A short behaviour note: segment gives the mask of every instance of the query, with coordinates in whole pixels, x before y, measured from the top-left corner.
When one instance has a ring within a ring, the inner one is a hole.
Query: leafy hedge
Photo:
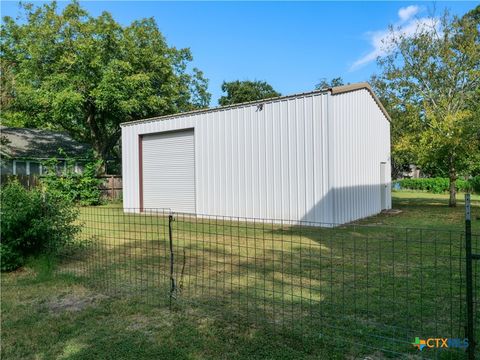
[[[103,181],[97,177],[98,171],[102,164],[101,160],[95,160],[91,154],[84,164],[83,172],[79,173],[75,172],[75,159],[67,158],[65,169],[61,174],[58,174],[57,166],[61,163],[55,158],[47,159],[43,164],[46,174],[42,179],[42,183],[49,192],[55,193],[69,201],[77,202],[82,205],[99,205],[102,201],[101,191],[99,187]]]
[[[55,193],[43,192],[38,189],[27,190],[16,181],[4,185],[1,189],[1,217],[2,221],[0,230],[1,240],[0,249],[1,271],[11,271],[23,265],[28,256],[46,253],[54,253],[61,250],[65,245],[72,241],[79,228],[74,222],[77,218],[78,212],[73,203]]]
[[[402,189],[420,190],[435,193],[443,193],[449,191],[449,178],[414,178],[412,179],[401,179],[396,181]],[[457,179],[456,184],[456,190],[464,192],[470,190],[480,194],[480,176],[477,176],[469,180]]]
[[[474,193],[480,194],[480,175],[478,175],[469,180],[471,187]]]

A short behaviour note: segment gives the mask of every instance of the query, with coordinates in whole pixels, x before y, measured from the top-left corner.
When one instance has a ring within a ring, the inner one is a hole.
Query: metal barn
[[[124,210],[140,212],[153,208],[168,208],[176,212],[278,220],[282,219],[330,224],[339,224],[376,214],[391,207],[390,181],[390,117],[366,82],[319,91],[173,115],[122,123],[122,154],[124,197],[123,202]]]

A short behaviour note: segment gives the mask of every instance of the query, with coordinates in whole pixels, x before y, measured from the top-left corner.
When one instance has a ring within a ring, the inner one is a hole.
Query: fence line
[[[102,196],[111,200],[116,200],[122,198],[123,189],[122,176],[120,175],[102,175],[98,177],[103,180],[103,184],[99,186],[102,192]]]
[[[122,199],[123,190],[122,179],[121,175],[102,175],[97,177],[102,179],[103,183],[99,187],[102,193],[102,197],[112,200]],[[23,175],[1,174],[0,177],[0,185],[5,184],[13,180],[17,180],[21,185],[27,189],[31,189],[39,186],[42,176],[40,175]]]
[[[36,187],[39,185],[40,181],[40,177],[35,175],[18,175],[4,174],[0,174],[0,184],[2,185],[7,183],[13,180],[17,180],[21,185],[27,189],[31,189]]]
[[[74,272],[85,280],[87,284],[113,296],[132,296],[151,305],[172,307],[180,311],[187,307],[211,314],[237,326],[261,329],[320,348],[330,344],[331,352],[351,356],[369,356],[379,353],[389,356],[420,355],[427,357],[457,358],[465,355],[465,349],[424,350],[420,353],[412,344],[415,338],[465,338],[465,237],[463,232],[429,229],[352,225],[321,227],[284,221],[248,219],[180,213],[173,214],[167,209],[150,209],[147,213],[137,214],[137,209],[130,209],[131,214],[115,208],[81,208],[80,222],[82,226],[79,242],[63,254],[62,271]],[[479,235],[472,237],[475,249],[479,250]],[[475,284],[480,284],[479,273],[475,271]]]

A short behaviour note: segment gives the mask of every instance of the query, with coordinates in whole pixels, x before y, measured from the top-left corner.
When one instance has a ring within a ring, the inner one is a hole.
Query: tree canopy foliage
[[[343,80],[342,77],[337,77],[330,80],[329,80],[326,78],[321,78],[319,82],[315,85],[315,89],[319,90],[326,89],[334,87],[341,86],[345,85]]]
[[[153,18],[141,19],[124,27],[114,20],[110,13],[104,11],[99,17],[93,17],[74,0],[59,13],[55,2],[39,6],[21,4],[22,16],[16,19],[4,16],[1,31],[0,53],[2,122],[7,125],[65,130],[78,140],[90,143],[99,157],[109,158],[120,137],[120,123],[141,118],[175,113],[209,106],[210,95],[207,91],[207,81],[200,70],[188,66],[193,57],[188,49],[179,49],[168,46]]]
[[[446,13],[430,27],[420,25],[413,36],[407,36],[400,31],[392,29],[387,46],[387,55],[377,60],[383,71],[381,75],[373,78],[372,82],[394,120],[392,125],[393,153],[394,159],[399,163],[418,163],[426,171],[432,175],[450,177],[450,206],[455,206],[455,182],[459,175],[469,175],[480,171],[480,123],[479,119],[480,87],[480,58],[479,7],[460,18],[450,16]]]
[[[280,96],[281,94],[273,89],[271,85],[264,81],[238,81],[227,82],[223,82],[221,89],[226,95],[219,98],[219,105],[223,106],[252,101],[260,100]]]

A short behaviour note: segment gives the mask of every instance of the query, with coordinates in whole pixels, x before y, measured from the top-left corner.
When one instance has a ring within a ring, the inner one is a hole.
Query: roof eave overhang
[[[389,122],[392,121],[390,116],[378,97],[376,95],[368,82],[362,82],[348,85],[333,87],[328,89],[332,95],[336,95],[365,89],[369,91],[375,101]]]
[[[309,92],[270,98],[259,100],[212,108],[202,109],[167,115],[159,116],[155,117],[124,122],[120,124],[121,127],[139,124],[154,121],[167,120],[185,116],[235,108],[257,104],[259,104],[292,98],[312,95],[330,92],[333,96],[339,94],[365,89],[370,92],[373,98],[389,122],[391,122],[391,118],[379,99],[375,94],[369,83],[365,82],[357,83],[348,85],[316,90]]]

